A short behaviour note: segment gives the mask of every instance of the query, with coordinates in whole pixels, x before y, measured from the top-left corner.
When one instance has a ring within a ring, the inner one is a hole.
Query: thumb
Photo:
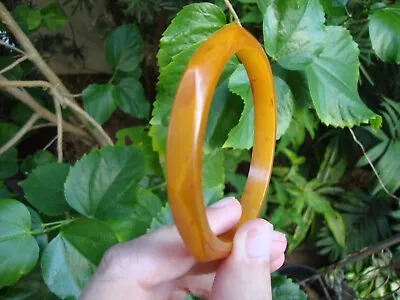
[[[233,249],[231,254],[223,263],[217,272],[211,296],[211,300],[220,300],[224,299],[237,300],[244,300],[248,299],[255,300],[272,300],[271,287],[271,280],[270,257],[272,247],[273,227],[267,220],[255,219],[244,224],[237,232],[233,241]]]

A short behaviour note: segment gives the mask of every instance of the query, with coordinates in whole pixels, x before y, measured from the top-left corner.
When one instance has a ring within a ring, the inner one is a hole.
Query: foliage
[[[170,111],[176,89],[187,62],[202,42],[232,20],[223,1],[181,1],[182,7],[175,1],[154,1],[122,0],[110,5],[124,11],[113,11],[113,16],[122,16],[104,40],[104,59],[112,71],[106,81],[89,83],[81,92],[81,103],[86,113],[105,129],[117,113],[131,118],[134,125],[118,129],[115,135],[116,145],[94,147],[93,125],[81,125],[88,137],[78,137],[90,144],[91,150],[72,161],[60,161],[53,149],[33,149],[26,155],[24,142],[32,135],[33,127],[0,156],[0,261],[0,287],[5,299],[25,298],[40,299],[76,299],[95,270],[105,251],[114,244],[130,240],[173,222],[165,189],[165,150]],[[392,87],[398,85],[389,71],[400,63],[400,42],[398,37],[400,18],[398,3],[367,1],[284,0],[240,0],[232,2],[244,25],[258,38],[271,62],[277,99],[277,145],[274,169],[265,207],[261,215],[287,234],[290,254],[308,238],[316,238],[320,253],[335,261],[400,231],[397,205],[382,190],[378,182],[371,188],[349,188],[344,185],[350,173],[362,169],[371,175],[365,158],[351,149],[345,128],[355,128],[384,183],[392,193],[398,192],[400,185],[397,178],[399,145],[400,96]],[[243,192],[253,144],[254,116],[251,87],[245,69],[235,55],[226,65],[217,86],[208,117],[203,163],[203,190],[205,205],[209,205],[228,195],[239,197]],[[41,7],[19,4],[11,14],[43,56],[53,50],[51,45],[70,43],[58,31],[69,23],[60,5],[50,2]],[[10,94],[2,93],[6,110],[0,104],[0,116],[6,116],[0,123],[0,149],[18,133],[32,115],[32,108],[18,102]],[[305,295],[295,283],[285,277],[273,276],[273,299],[305,299]],[[29,59],[2,73],[6,80],[44,80],[36,73],[38,66]],[[21,88],[42,109],[55,114],[53,89]],[[20,55],[8,47],[0,59],[0,69],[10,66]],[[158,49],[155,62],[158,78],[149,78],[147,67],[152,46]],[[91,10],[95,2],[91,0],[66,0],[64,4],[73,3],[75,9]],[[1,25],[2,41],[11,45],[22,47],[7,28]],[[149,45],[153,39],[147,32],[171,20],[160,39],[154,32],[157,45]],[[372,260],[355,272],[348,270],[348,280],[366,272],[380,261]],[[386,82],[380,80],[381,89],[371,94],[370,90],[379,79],[373,72],[382,68]],[[76,116],[66,108],[60,117],[76,126]],[[41,116],[35,127],[55,125]],[[47,37],[38,33],[42,29],[52,32],[51,44]],[[85,59],[80,49],[74,49],[77,59]],[[365,296],[365,284],[357,292]],[[8,253],[18,253],[7,260]]]

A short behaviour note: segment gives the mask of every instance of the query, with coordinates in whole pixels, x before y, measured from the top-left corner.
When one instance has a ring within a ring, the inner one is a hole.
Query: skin
[[[271,273],[282,266],[285,258],[284,254],[287,244],[285,236],[281,233],[274,231],[272,225],[263,219],[254,219],[241,225],[234,237],[232,253],[226,258],[219,261],[201,263],[191,256],[184,244],[175,226],[168,226],[131,241],[114,246],[105,254],[99,267],[81,295],[81,300],[126,300],[130,299],[153,300],[181,300],[189,294],[211,300],[220,300],[224,299],[235,300],[271,300]],[[214,234],[220,235],[234,227],[240,219],[242,211],[240,203],[236,199],[226,198],[215,205],[207,208],[207,218]]]

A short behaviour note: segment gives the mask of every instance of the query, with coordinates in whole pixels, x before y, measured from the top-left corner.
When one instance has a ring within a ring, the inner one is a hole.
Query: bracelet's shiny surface
[[[168,199],[176,226],[185,244],[192,255],[200,261],[209,261],[223,258],[230,254],[232,246],[232,238],[238,227],[245,222],[258,217],[266,194],[270,179],[274,157],[276,138],[276,104],[272,73],[268,59],[263,49],[257,40],[247,31],[236,24],[229,24],[220,29],[201,45],[191,58],[185,70],[176,93],[172,109],[167,142],[167,183]],[[250,169],[244,191],[241,199],[242,211],[242,217],[237,227],[225,234],[218,237],[213,234],[206,218],[202,187],[202,166],[203,144],[209,108],[220,76],[226,63],[235,53],[244,65],[248,75],[253,95],[255,121],[254,126],[254,144]]]

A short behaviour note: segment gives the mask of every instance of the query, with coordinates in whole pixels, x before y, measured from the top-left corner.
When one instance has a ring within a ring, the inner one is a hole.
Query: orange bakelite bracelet
[[[176,226],[185,244],[192,255],[200,261],[211,261],[226,257],[232,249],[232,239],[238,227],[245,222],[258,217],[266,194],[270,179],[274,157],[276,138],[276,104],[272,73],[268,59],[263,49],[257,40],[247,31],[237,24],[229,24],[220,29],[201,45],[191,58],[187,65],[177,90],[172,108],[167,141],[167,153],[166,168],[168,199]],[[213,234],[208,223],[203,199],[202,178],[202,163],[204,138],[209,109],[217,83],[225,65],[235,53],[241,61],[247,72],[252,89],[254,108],[254,143],[250,168],[244,191],[241,199],[242,211],[242,216],[240,221],[234,229],[218,237]]]

